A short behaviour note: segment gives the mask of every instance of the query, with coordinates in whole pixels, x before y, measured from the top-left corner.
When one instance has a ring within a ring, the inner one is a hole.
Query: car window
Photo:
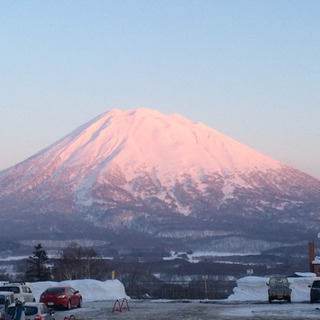
[[[320,288],[320,281],[314,281],[312,287],[315,288]]]
[[[0,291],[10,291],[16,294],[20,293],[19,287],[6,286],[4,287],[0,287]]]
[[[1,295],[0,296],[0,304],[4,305],[5,303],[5,296]]]
[[[64,292],[64,288],[60,287],[52,287],[54,288],[50,288],[46,289],[46,291],[44,292],[49,293],[62,293]]]
[[[8,315],[13,316],[15,312],[15,307],[9,307],[7,310]]]
[[[28,316],[38,314],[38,308],[33,306],[24,306],[25,310],[25,315]]]
[[[275,282],[275,284],[283,284],[284,280],[283,282],[283,279],[276,279]]]
[[[45,314],[49,313],[49,311],[46,305],[44,304],[43,304],[40,306],[41,314]]]
[[[288,282],[286,278],[271,278],[270,280],[270,284],[271,286],[284,285],[288,285]]]

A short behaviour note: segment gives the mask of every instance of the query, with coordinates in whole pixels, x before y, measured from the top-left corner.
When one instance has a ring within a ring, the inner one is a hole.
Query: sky
[[[52,144],[86,122],[111,109],[151,108],[166,114],[177,113],[193,121],[202,123],[264,154],[320,179],[320,23],[320,0],[144,0],[20,0],[12,1],[0,0],[0,170],[13,166]]]

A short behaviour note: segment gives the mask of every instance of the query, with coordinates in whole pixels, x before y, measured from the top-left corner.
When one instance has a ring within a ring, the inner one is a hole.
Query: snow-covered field
[[[51,286],[67,285],[79,290],[83,297],[83,301],[97,301],[114,300],[124,298],[129,298],[126,294],[123,284],[118,280],[113,280],[101,281],[89,279],[82,280],[72,280],[60,282],[54,282],[50,281],[42,282],[28,283],[36,298],[38,300],[42,292],[47,288]],[[237,282],[237,286],[233,289],[234,293],[228,297],[227,301],[259,301],[264,302],[268,300],[267,291],[267,283],[269,279],[268,277],[263,277],[249,276],[239,279]],[[309,301],[310,289],[309,287],[315,278],[315,274],[311,273],[296,273],[296,277],[290,277],[289,280],[292,291],[292,302],[302,302]]]
[[[194,319],[200,320],[209,319],[229,320],[233,319],[270,320],[289,319],[291,320],[320,319],[320,309],[317,304],[309,304],[310,285],[316,277],[311,273],[296,273],[296,277],[289,278],[292,295],[292,303],[280,302],[268,304],[267,289],[266,284],[269,278],[250,276],[239,279],[233,293],[227,300],[181,301],[159,300],[130,300],[126,294],[123,284],[118,280],[99,281],[95,280],[78,280],[59,282],[46,282],[28,283],[38,300],[40,295],[47,287],[61,285],[69,285],[80,291],[83,296],[83,308],[66,311],[56,311],[55,316],[56,320],[63,320],[67,316],[71,314],[75,315],[77,320],[116,319],[137,320],[148,320],[171,319],[181,320]],[[126,310],[119,312],[112,313],[112,309],[116,299],[121,299],[127,297],[130,307],[130,311]]]

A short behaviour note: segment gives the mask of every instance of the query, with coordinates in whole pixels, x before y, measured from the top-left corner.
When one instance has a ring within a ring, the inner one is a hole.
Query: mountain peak
[[[193,122],[177,114],[166,115],[154,110],[142,108],[124,111],[113,109],[84,124],[54,144],[19,164],[0,173],[1,184],[0,193],[0,221],[11,226],[3,236],[12,237],[23,220],[25,233],[32,237],[37,233],[61,234],[76,229],[76,233],[83,231],[83,236],[96,238],[98,232],[103,240],[107,238],[105,230],[119,231],[124,229],[164,239],[165,244],[171,237],[173,248],[178,240],[181,246],[185,246],[185,238],[196,239],[203,248],[219,239],[223,243],[228,235],[236,233],[249,238],[273,240],[275,236],[282,241],[294,241],[298,238],[307,237],[309,232],[316,228],[319,217],[320,182],[313,178],[253,150],[201,123]],[[88,227],[94,234],[88,235]]]
[[[101,164],[107,168],[113,165],[121,167],[123,171],[132,175],[142,164],[148,168],[149,172],[155,172],[174,177],[197,172],[198,175],[207,172],[212,174],[216,172],[233,172],[247,170],[265,170],[282,167],[280,163],[245,146],[223,135],[201,123],[196,123],[176,114],[166,115],[154,110],[142,108],[133,110],[123,111],[114,109],[101,115],[73,132],[44,153],[39,153],[39,158],[56,159],[70,167],[78,167],[82,164],[86,166]]]
[[[171,183],[186,176],[193,179],[202,179],[206,176],[211,176],[223,172],[223,176],[251,171],[266,171],[272,169],[281,169],[282,164],[243,145],[223,135],[201,123],[195,123],[177,114],[165,115],[155,110],[142,108],[124,111],[113,109],[99,116],[80,127],[56,143],[20,164],[22,174],[37,175],[40,167],[45,171],[44,177],[74,171],[75,176],[86,172],[90,175],[93,171],[98,176],[106,176],[109,169],[113,167],[120,168],[127,177],[133,178],[143,166],[145,171],[162,181],[167,180]]]

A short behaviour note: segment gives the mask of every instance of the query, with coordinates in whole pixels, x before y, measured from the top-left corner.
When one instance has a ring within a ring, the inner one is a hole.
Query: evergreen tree
[[[51,272],[49,268],[47,267],[48,257],[46,251],[43,249],[41,244],[39,244],[35,246],[35,250],[33,252],[33,256],[29,256],[28,260],[27,261],[29,265],[26,272],[25,276],[26,280],[31,282],[40,281],[46,281],[51,279]]]

